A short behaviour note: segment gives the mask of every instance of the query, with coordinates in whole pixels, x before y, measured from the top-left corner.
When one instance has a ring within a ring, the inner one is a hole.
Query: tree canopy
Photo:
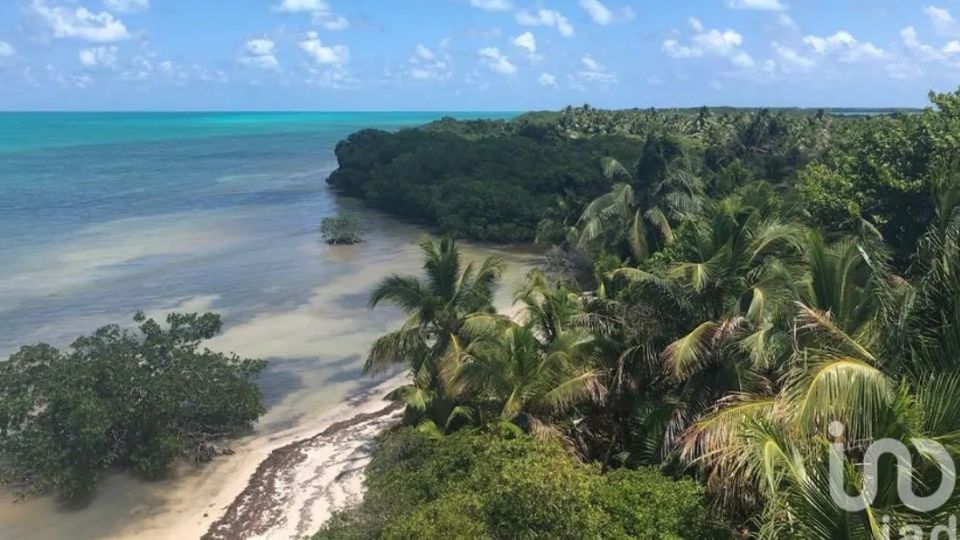
[[[348,213],[335,216],[326,217],[321,221],[320,228],[321,235],[326,242],[330,244],[354,244],[362,241],[365,230],[358,217],[355,214]]]
[[[220,440],[245,432],[264,411],[261,394],[255,382],[265,363],[201,349],[201,343],[217,334],[222,327],[218,314],[169,314],[165,326],[140,314],[135,315],[136,332],[114,325],[102,327],[90,335],[78,338],[65,352],[45,344],[26,346],[0,364],[0,480],[23,495],[53,491],[69,498],[88,495],[107,469],[122,468],[146,477],[160,477],[182,456],[200,462],[229,451]]]
[[[527,437],[503,438],[496,435],[464,432],[444,439],[434,439],[409,428],[388,434],[368,469],[367,493],[361,505],[335,514],[313,540],[436,539],[608,539],[713,538],[700,488],[692,480],[671,481],[650,468],[602,475],[597,467],[581,464],[556,443],[543,444]]]
[[[539,225],[539,235],[576,263],[531,272],[515,294],[523,313],[515,320],[492,311],[486,302],[473,312],[464,304],[453,316],[437,318],[438,311],[417,311],[400,332],[416,329],[425,320],[450,322],[446,339],[432,338],[429,356],[390,355],[416,369],[429,357],[430,399],[446,405],[432,410],[406,392],[407,422],[440,449],[485,435],[489,448],[500,448],[497,437],[566,450],[601,472],[602,483],[654,467],[659,482],[678,475],[700,482],[710,509],[730,534],[764,538],[879,538],[886,523],[892,531],[933,528],[960,509],[956,492],[935,512],[919,512],[898,498],[899,469],[893,458],[876,463],[877,488],[863,511],[847,512],[830,496],[829,465],[838,462],[846,492],[858,494],[869,471],[865,449],[876,439],[893,439],[914,450],[912,486],[925,494],[949,474],[917,440],[933,441],[954,460],[960,456],[960,359],[960,114],[960,94],[931,94],[932,107],[919,113],[851,119],[784,111],[600,111],[584,108],[528,118],[538,138],[596,139],[612,135],[635,138],[632,156],[610,155],[591,161],[601,189],[591,197],[560,197]],[[551,482],[566,469],[557,462],[545,468],[521,455],[498,464],[497,494],[521,511],[490,524],[490,504],[470,474],[417,500],[400,520],[378,523],[401,538],[437,535],[435,527],[457,528],[477,537],[526,538],[543,529],[565,538],[562,517],[539,523],[542,511],[513,496],[534,483],[552,497]],[[367,501],[328,530],[351,531],[352,519],[380,505],[375,487]],[[584,501],[564,514],[588,532],[604,517],[587,513]],[[496,123],[486,138],[523,137],[520,123]],[[617,483],[610,500],[631,500],[632,486]],[[482,124],[472,124],[458,136],[483,141]],[[620,537],[624,529],[607,520],[603,537]],[[436,450],[410,443],[410,459]],[[438,481],[450,472],[432,470],[422,481]],[[567,499],[541,501],[562,509]],[[571,496],[582,486],[570,477]],[[638,501],[639,512],[658,512]],[[622,537],[645,537],[632,529]]]

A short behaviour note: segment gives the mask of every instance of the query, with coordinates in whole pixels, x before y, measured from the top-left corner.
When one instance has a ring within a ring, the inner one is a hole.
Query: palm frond
[[[545,393],[539,402],[556,412],[568,411],[572,406],[590,401],[601,401],[605,392],[605,388],[602,383],[601,371],[597,370],[589,370],[561,382]]]
[[[412,324],[408,321],[401,329],[384,335],[375,340],[371,347],[364,364],[364,373],[371,374],[381,373],[398,364],[405,364],[416,365],[415,359],[427,354],[428,346],[424,334],[417,324]]]
[[[383,301],[392,302],[407,313],[415,312],[431,302],[430,294],[421,281],[414,277],[394,274],[383,279],[372,291],[369,298],[369,305],[372,309]]]
[[[790,415],[805,433],[826,433],[827,426],[834,421],[842,422],[851,438],[857,440],[874,436],[875,427],[881,424],[894,401],[893,382],[875,366],[861,359],[849,356],[821,353],[808,359],[806,365],[798,366],[788,379],[785,392]]]
[[[702,323],[686,335],[670,344],[662,353],[662,357],[672,377],[678,380],[682,380],[701,370],[705,367],[716,352],[717,341],[716,337],[721,324],[711,321],[707,321]]]

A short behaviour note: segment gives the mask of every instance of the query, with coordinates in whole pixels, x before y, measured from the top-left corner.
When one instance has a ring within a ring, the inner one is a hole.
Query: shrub
[[[83,496],[94,488],[101,472],[110,467],[124,467],[146,477],[161,477],[181,455],[204,461],[227,450],[219,445],[219,439],[247,429],[265,411],[255,380],[265,363],[198,349],[200,341],[213,337],[222,328],[217,314],[170,314],[167,329],[138,313],[139,334],[112,325],[98,329],[94,334],[77,339],[66,353],[45,344],[24,347],[0,364],[0,482],[11,484],[22,495],[53,490],[67,497]]]
[[[620,471],[603,475],[597,467],[580,463],[558,444],[538,442],[526,436],[507,440],[491,434],[462,432],[435,440],[409,428],[386,434],[368,469],[367,493],[360,505],[338,512],[313,539],[386,539],[397,540],[463,538],[527,539],[689,538],[706,537],[706,515],[699,486],[692,481],[673,481],[654,470]]]
[[[320,232],[325,241],[330,244],[354,244],[362,241],[362,237],[365,232],[357,216],[353,214],[342,214],[337,216],[324,218],[321,222],[320,228]]]

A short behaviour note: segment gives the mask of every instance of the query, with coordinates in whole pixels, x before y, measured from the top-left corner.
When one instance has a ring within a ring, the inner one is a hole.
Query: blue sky
[[[515,110],[556,108],[585,102],[602,107],[730,105],[867,106],[923,106],[927,90],[953,90],[960,84],[960,1],[858,0],[706,0],[670,2],[643,0],[1,0],[0,5],[0,109],[185,110]]]

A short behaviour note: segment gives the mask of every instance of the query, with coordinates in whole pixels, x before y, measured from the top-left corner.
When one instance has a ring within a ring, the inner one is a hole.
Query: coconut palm
[[[741,196],[731,196],[711,206],[705,219],[684,225],[676,245],[670,251],[673,261],[647,270],[625,267],[610,274],[610,287],[622,287],[625,280],[631,304],[614,310],[613,320],[633,320],[605,341],[621,348],[608,358],[618,359],[608,370],[617,374],[611,382],[611,396],[616,396],[624,410],[618,423],[630,424],[629,432],[617,435],[631,446],[629,459],[655,463],[665,458],[684,429],[730,391],[767,391],[781,374],[777,368],[790,351],[789,331],[784,323],[796,296],[793,290],[799,263],[803,229],[774,219],[765,205],[752,206]]]
[[[632,173],[615,158],[606,158],[603,162],[603,175],[613,183],[609,192],[592,201],[584,210],[578,222],[579,235],[578,244],[583,247],[602,241],[604,245],[615,250],[624,243],[630,254],[638,261],[645,260],[657,246],[672,242],[674,225],[697,214],[704,203],[702,181],[692,172],[693,168],[681,143],[675,138],[651,135],[647,139],[643,152]]]
[[[591,361],[592,337],[584,330],[564,330],[548,339],[537,335],[536,325],[525,326],[503,317],[481,315],[468,322],[467,327],[471,340],[464,345],[455,339],[445,360],[444,375],[449,393],[472,405],[476,412],[476,420],[481,424],[491,421],[512,423],[543,437],[560,435],[552,423],[558,414],[570,411],[573,406],[598,399],[603,395],[602,377]]]
[[[526,279],[515,293],[514,301],[522,307],[521,316],[527,325],[537,336],[550,343],[559,338],[561,334],[575,325],[574,318],[581,314],[580,295],[565,283],[552,282],[541,269],[534,269],[527,274]]]
[[[442,386],[438,362],[455,338],[467,339],[462,333],[464,322],[471,314],[493,312],[492,302],[493,290],[503,272],[504,264],[499,257],[489,257],[479,264],[471,263],[464,266],[454,240],[448,237],[437,240],[428,240],[420,244],[424,254],[424,278],[394,274],[383,279],[370,295],[369,305],[373,308],[384,302],[389,302],[403,310],[408,316],[401,328],[376,339],[363,366],[366,373],[377,373],[397,364],[409,366],[414,384],[400,388],[395,394],[406,402],[411,412],[422,413],[433,405],[442,409],[448,406],[442,399]]]
[[[881,536],[881,520],[889,520],[894,531],[902,524],[931,525],[957,509],[960,502],[955,496],[937,513],[919,514],[904,506],[896,494],[897,464],[881,462],[878,494],[866,510],[852,513],[841,510],[829,495],[826,472],[829,455],[844,460],[848,491],[857,492],[862,484],[862,453],[869,442],[883,437],[898,440],[909,447],[917,437],[938,441],[952,457],[960,456],[960,424],[956,412],[960,406],[960,351],[956,335],[960,324],[955,302],[960,289],[960,265],[958,204],[944,201],[950,191],[941,191],[940,210],[926,237],[913,283],[892,275],[878,256],[851,238],[828,245],[812,237],[805,248],[810,276],[800,288],[793,327],[794,349],[780,387],[766,394],[746,393],[732,394],[687,430],[682,447],[683,457],[701,470],[708,484],[729,506],[747,510],[764,509],[759,518],[759,532],[770,537],[798,537],[869,538]],[[927,452],[919,452],[913,466],[915,486],[937,486],[943,473]],[[829,432],[831,422],[841,422],[843,434]]]

